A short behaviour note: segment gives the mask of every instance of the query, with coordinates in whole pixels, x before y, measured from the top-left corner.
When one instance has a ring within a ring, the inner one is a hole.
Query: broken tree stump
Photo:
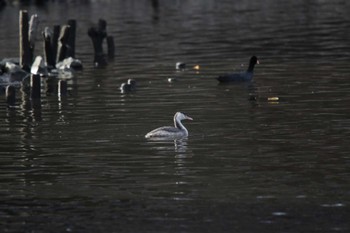
[[[33,57],[35,47],[36,35],[36,34],[38,26],[39,23],[37,14],[33,14],[35,15],[32,15],[29,22],[28,37],[30,48],[32,59]]]
[[[62,26],[58,40],[58,45],[56,63],[57,63],[67,58],[68,42],[69,35],[70,31],[70,27],[69,25],[66,25]]]
[[[24,10],[20,10],[19,21],[19,39],[20,45],[19,43],[20,55],[20,64],[21,68],[27,71],[29,71],[32,63],[32,54],[30,50],[29,35],[29,21],[28,12]]]
[[[36,33],[39,21],[38,22],[38,17],[36,14],[31,16],[30,21],[28,21],[29,19],[28,12],[24,10],[20,10],[19,21],[19,37],[20,45],[19,43],[20,51],[20,65],[23,70],[29,71],[33,60],[34,49],[35,47]]]
[[[66,23],[68,24],[70,28],[69,33],[67,40],[67,46],[66,57],[70,57],[75,58],[75,46],[76,28],[76,20],[71,19]]]
[[[55,62],[56,62],[58,46],[58,41],[60,34],[61,26],[59,25],[54,25],[53,28],[53,34],[51,44],[52,46],[53,56],[55,60]]]
[[[51,69],[55,67],[55,57],[53,49],[52,41],[53,33],[49,27],[45,27],[43,34],[44,42],[44,58],[46,63],[48,67],[48,69]]]

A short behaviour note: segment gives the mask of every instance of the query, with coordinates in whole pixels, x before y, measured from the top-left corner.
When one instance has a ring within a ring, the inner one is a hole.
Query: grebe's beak
[[[186,116],[186,119],[191,120],[193,120],[193,118]]]
[[[256,64],[260,64],[259,60],[257,60]]]

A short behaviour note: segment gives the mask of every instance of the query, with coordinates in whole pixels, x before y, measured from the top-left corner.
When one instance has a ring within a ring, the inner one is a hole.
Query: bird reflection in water
[[[158,138],[151,138],[146,141],[154,146],[153,148],[156,149],[161,152],[166,152],[174,150],[175,152],[184,153],[187,151],[187,138],[177,139]]]
[[[174,140],[174,142],[175,152],[179,152],[184,153],[187,151],[187,138],[183,138],[185,139],[180,139]]]

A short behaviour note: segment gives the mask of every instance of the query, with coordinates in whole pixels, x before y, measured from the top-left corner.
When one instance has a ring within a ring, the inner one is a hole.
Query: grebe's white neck
[[[174,123],[175,127],[181,130],[183,130],[183,129],[187,131],[187,130],[182,123],[180,119],[179,121],[179,119],[174,117]]]
[[[186,119],[190,120],[194,120],[192,118],[187,116],[184,114],[180,112],[177,112],[174,116],[174,126],[179,129],[185,131],[187,133],[188,133],[187,129],[185,127],[182,123],[181,121]]]

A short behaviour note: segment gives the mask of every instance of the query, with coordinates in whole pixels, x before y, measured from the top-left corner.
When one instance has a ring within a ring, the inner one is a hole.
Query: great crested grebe
[[[151,131],[145,135],[145,138],[180,138],[187,137],[188,135],[188,131],[184,126],[181,121],[186,119],[189,120],[193,120],[192,118],[180,112],[177,112],[174,116],[174,125],[175,127],[170,126],[166,126],[160,127]]]

